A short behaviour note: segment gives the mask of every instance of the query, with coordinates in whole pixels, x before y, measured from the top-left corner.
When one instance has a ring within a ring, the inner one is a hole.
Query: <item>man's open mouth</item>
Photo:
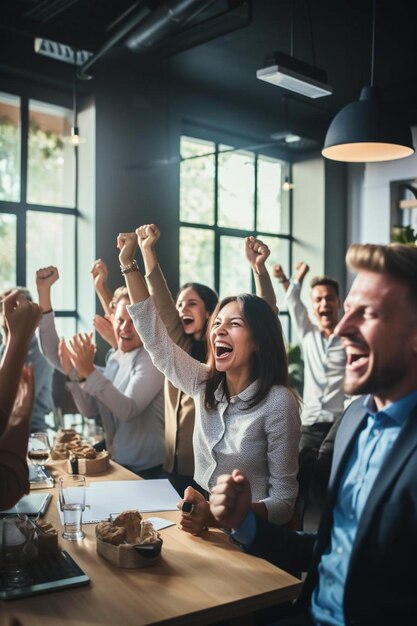
[[[369,353],[367,352],[356,350],[348,349],[346,350],[347,362],[347,367],[352,370],[357,370],[363,367],[368,363]]]

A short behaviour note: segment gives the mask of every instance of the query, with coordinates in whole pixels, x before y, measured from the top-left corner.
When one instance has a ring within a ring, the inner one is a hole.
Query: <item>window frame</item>
[[[180,157],[180,161],[193,160],[214,154],[214,225],[181,221],[181,206],[179,206],[179,232],[184,228],[192,228],[210,231],[214,233],[214,288],[219,293],[220,279],[220,258],[221,236],[227,236],[243,238],[254,234],[261,239],[265,237],[288,241],[288,267],[292,267],[294,238],[293,233],[293,210],[292,191],[289,191],[288,202],[288,233],[282,234],[257,230],[258,206],[258,162],[260,157],[272,158],[282,162],[283,170],[283,178],[288,176],[291,180],[292,170],[292,163],[281,153],[271,148],[270,144],[259,145],[259,142],[246,141],[241,137],[233,137],[221,134],[217,131],[183,127],[180,138],[185,137],[198,140],[209,141],[214,144],[214,151],[200,156],[186,157]],[[224,227],[218,225],[219,210],[219,155],[228,151],[218,149],[222,145],[234,146],[229,151],[237,152],[246,150],[254,154],[254,199],[253,214],[255,226],[253,230]],[[287,319],[288,335],[288,342],[291,343],[292,336],[291,327],[291,320],[287,310],[280,311],[279,315]],[[253,275],[251,275],[252,292],[255,293],[255,284]],[[181,189],[181,172],[179,185]],[[181,259],[181,249],[178,257]]]
[[[16,216],[16,285],[27,286],[26,263],[27,213],[30,211],[38,213],[52,213],[72,216],[75,218],[74,253],[75,270],[74,277],[74,309],[54,309],[54,313],[57,318],[69,318],[74,320],[76,332],[78,329],[79,318],[78,309],[78,233],[80,212],[78,208],[78,186],[79,182],[78,151],[74,147],[74,172],[75,176],[74,187],[74,207],[61,207],[53,205],[41,205],[27,202],[28,168],[29,112],[29,100],[41,101],[47,105],[64,107],[71,110],[71,104],[58,92],[54,93],[49,90],[40,89],[33,85],[16,89],[14,85],[8,85],[6,81],[2,81],[2,92],[19,98],[20,104],[20,197],[18,201],[0,200],[0,213]]]

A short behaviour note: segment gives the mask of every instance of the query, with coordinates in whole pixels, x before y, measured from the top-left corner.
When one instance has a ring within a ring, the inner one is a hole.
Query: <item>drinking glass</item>
[[[41,481],[45,478],[43,473],[41,470],[49,456],[51,449],[47,432],[36,432],[30,434],[29,439],[27,456],[31,463],[37,467],[37,480]]]
[[[61,537],[71,541],[74,541],[85,538],[85,534],[82,529],[82,514],[85,509],[86,491],[86,481],[85,476],[74,474],[59,478],[59,503],[60,509],[63,515],[64,525],[64,530]]]
[[[7,588],[21,588],[30,585],[32,581],[30,570],[30,561],[36,558],[38,553],[36,529],[25,514],[13,514],[5,517],[1,520],[1,528],[3,572],[3,582]]]

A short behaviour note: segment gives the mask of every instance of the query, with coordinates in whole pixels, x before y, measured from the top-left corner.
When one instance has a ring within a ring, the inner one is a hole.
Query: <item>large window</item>
[[[292,240],[290,195],[281,188],[290,165],[284,161],[249,150],[183,135],[181,141],[180,206],[180,284],[190,281],[197,281],[215,288],[221,297],[242,292],[254,292],[254,286],[251,270],[244,258],[244,237],[254,234],[266,242],[271,250],[268,266],[271,273],[273,264],[280,263],[286,268],[291,266],[291,246]],[[284,332],[288,335],[288,319],[285,313],[283,320]]]
[[[0,92],[0,291],[17,285],[26,286],[36,300],[35,272],[38,268],[53,265],[58,267],[60,279],[53,290],[53,302],[57,317],[58,333],[70,337],[76,330],[76,235],[77,221],[76,192],[76,150],[64,140],[70,133],[72,114],[70,110],[26,97]]]

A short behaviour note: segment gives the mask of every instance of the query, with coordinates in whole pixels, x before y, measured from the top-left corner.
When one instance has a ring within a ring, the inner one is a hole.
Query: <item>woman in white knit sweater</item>
[[[277,524],[286,524],[291,518],[297,493],[298,449],[300,435],[299,404],[289,387],[286,354],[280,325],[270,306],[259,297],[249,294],[223,299],[213,314],[208,328],[209,356],[207,364],[200,363],[172,342],[158,314],[134,259],[137,243],[137,233],[125,233],[118,236],[119,259],[129,292],[131,303],[128,310],[154,364],[174,384],[194,398],[196,409],[196,420],[193,440],[195,460],[195,479],[208,493],[220,474],[229,473],[237,466],[249,477],[254,499],[252,506],[255,513]],[[215,524],[211,517],[208,503],[200,493],[188,487],[183,498],[194,505],[193,515],[183,514],[181,520],[182,529],[196,534],[206,526]]]

